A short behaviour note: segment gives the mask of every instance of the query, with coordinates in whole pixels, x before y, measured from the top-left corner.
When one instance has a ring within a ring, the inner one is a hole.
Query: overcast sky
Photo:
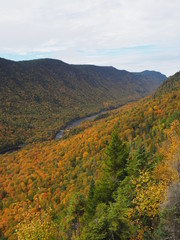
[[[120,69],[125,69],[129,71],[142,71],[146,69],[160,71],[169,76],[180,70],[180,0],[76,0],[0,0],[0,57],[16,60],[32,59],[39,58],[54,58],[62,60],[68,63],[106,65],[110,65]]]

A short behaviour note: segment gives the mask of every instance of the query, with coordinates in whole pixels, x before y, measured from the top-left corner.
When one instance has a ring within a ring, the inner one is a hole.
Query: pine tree
[[[146,134],[150,133],[149,132],[149,123],[147,119],[146,124]]]
[[[85,209],[87,214],[87,218],[91,218],[94,215],[96,207],[96,203],[94,198],[95,186],[94,179],[92,178],[90,183],[88,197],[86,202],[86,206]]]
[[[140,146],[133,156],[130,160],[128,164],[128,168],[127,166],[128,171],[128,175],[131,176],[138,177],[139,173],[139,171],[144,169],[148,164],[146,150],[145,146],[142,143]]]
[[[105,162],[105,171],[112,176],[114,176],[115,180],[116,181],[120,181],[124,179],[127,174],[126,168],[127,160],[129,155],[128,150],[126,144],[121,141],[118,135],[117,131],[114,131],[112,135],[112,139],[107,149],[107,158]]]
[[[96,202],[103,202],[108,203],[109,201],[113,201],[113,194],[117,189],[120,183],[127,175],[127,168],[126,170],[127,161],[129,154],[128,149],[125,143],[122,142],[119,137],[117,131],[114,131],[112,135],[111,141],[107,149],[107,158],[105,162],[105,166],[101,180],[97,186],[95,192],[95,196]]]

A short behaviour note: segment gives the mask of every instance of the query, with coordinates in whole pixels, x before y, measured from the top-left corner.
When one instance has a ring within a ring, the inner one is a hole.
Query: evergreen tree
[[[128,149],[125,143],[122,142],[119,137],[117,131],[114,131],[112,135],[111,141],[107,149],[107,158],[105,162],[105,166],[101,180],[97,186],[95,192],[95,196],[96,202],[103,202],[108,203],[109,201],[113,201],[113,194],[117,189],[120,183],[127,175],[127,168],[126,170],[127,161],[129,154]]]
[[[111,236],[113,236],[109,239],[116,239],[125,240],[129,239],[133,228],[128,222],[127,217],[127,209],[130,205],[130,201],[132,201],[132,197],[131,194],[133,193],[132,184],[131,185],[128,176],[120,185],[117,191],[117,195],[115,198],[115,202],[110,204],[110,206],[108,210],[108,215],[109,231]]]
[[[83,216],[84,212],[85,200],[83,195],[79,193],[75,193],[69,203],[69,207],[67,209],[66,217],[66,221],[64,222],[65,226],[64,227],[67,231],[69,236],[74,236],[75,238],[80,237],[81,231],[81,225],[80,218]]]
[[[128,175],[131,176],[138,177],[139,173],[139,171],[145,169],[148,164],[146,150],[145,146],[142,143],[140,146],[133,156],[134,157],[130,159],[127,169],[128,171]]]
[[[150,133],[149,132],[149,123],[147,119],[146,124],[146,134]]]
[[[97,205],[94,217],[93,218],[84,229],[84,231],[82,235],[82,239],[85,240],[107,240],[111,239],[110,237],[108,219],[108,212],[107,214],[108,209],[107,205],[103,203],[101,203]]]
[[[89,199],[92,199],[94,195],[94,189],[95,187],[94,180],[92,177],[90,184],[88,196]]]
[[[146,165],[147,165],[147,161],[146,150],[145,145],[141,144],[136,154],[136,159],[138,166],[140,170],[143,170]]]
[[[86,203],[86,205],[85,210],[87,214],[87,218],[91,218],[94,214],[95,213],[96,203],[94,197],[95,188],[94,179],[92,178],[90,183],[88,197]]]
[[[105,172],[106,172],[115,178],[114,180],[116,181],[120,181],[124,179],[127,174],[126,168],[127,160],[129,155],[128,150],[126,144],[121,141],[118,135],[118,131],[114,131],[112,135],[112,139],[107,149],[107,158],[105,162]]]

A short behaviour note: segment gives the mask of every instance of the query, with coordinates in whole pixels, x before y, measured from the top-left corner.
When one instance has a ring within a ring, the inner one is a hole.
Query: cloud
[[[87,63],[103,65],[112,65],[121,69],[126,69],[130,71],[140,71],[146,69],[152,69],[161,71],[169,75],[179,70],[179,59],[180,50],[179,46],[180,38],[180,17],[179,13],[180,9],[180,0],[158,0],[149,0],[145,1],[141,0],[115,0],[111,1],[107,0],[35,0],[6,0],[1,3],[0,14],[0,29],[1,33],[0,44],[0,53],[1,57],[10,57],[16,60],[22,60],[22,55],[24,59],[39,58],[39,56],[57,58],[72,63]]]

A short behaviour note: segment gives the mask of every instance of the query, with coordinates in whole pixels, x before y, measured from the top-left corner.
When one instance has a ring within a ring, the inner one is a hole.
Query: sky
[[[55,58],[73,64],[93,64],[103,66],[113,66],[119,69],[123,69],[134,72],[146,70],[154,70],[159,71],[169,76],[180,70],[180,0],[77,0],[0,0],[0,57],[18,61],[42,58]]]

